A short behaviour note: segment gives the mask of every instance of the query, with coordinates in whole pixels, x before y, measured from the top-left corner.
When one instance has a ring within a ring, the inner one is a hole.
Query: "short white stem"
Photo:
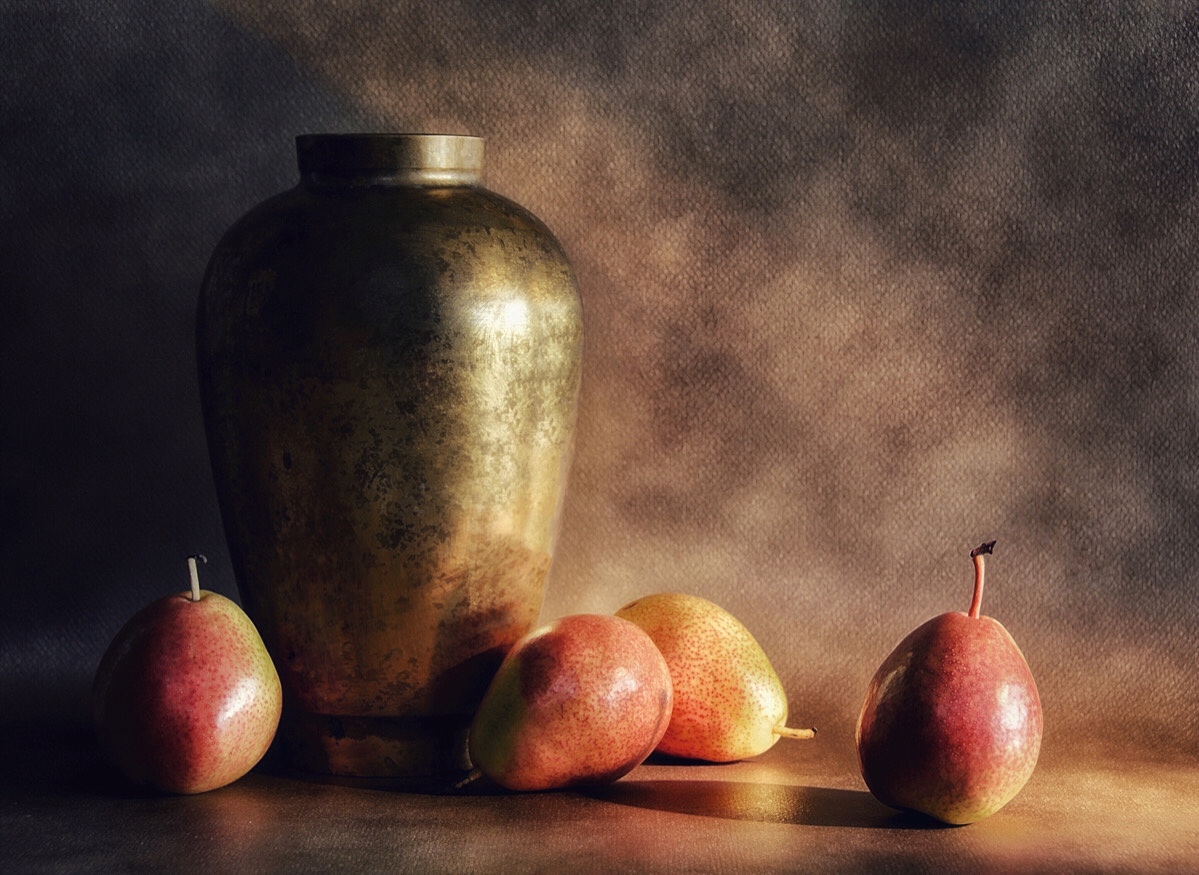
[[[200,554],[188,557],[187,561],[189,570],[191,593],[191,600],[197,603],[200,599],[200,589],[197,563],[197,559],[206,563],[207,561],[206,557]]]

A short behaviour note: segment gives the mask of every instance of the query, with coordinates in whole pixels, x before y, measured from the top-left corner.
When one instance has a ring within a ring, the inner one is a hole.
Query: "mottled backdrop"
[[[588,342],[577,457],[544,615],[613,610],[641,593],[680,588],[718,600],[751,627],[780,670],[796,717],[851,757],[853,724],[869,675],[901,635],[932,614],[969,605],[972,546],[997,538],[985,605],[1022,643],[1046,701],[1045,757],[1066,758],[1086,744],[1192,757],[1199,742],[1199,572],[1199,15],[1191,3],[633,2],[292,0],[0,2],[0,410],[0,652],[5,710],[77,707],[103,646],[135,607],[185,583],[184,555],[205,551],[211,588],[235,594],[204,449],[193,357],[193,310],[205,263],[222,230],[253,204],[295,182],[293,135],[307,131],[430,130],[485,135],[489,186],[531,208],[554,229],[578,268]]]

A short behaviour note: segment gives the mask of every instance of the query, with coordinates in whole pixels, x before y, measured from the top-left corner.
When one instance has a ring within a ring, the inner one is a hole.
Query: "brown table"
[[[506,795],[478,783],[459,795],[429,795],[340,786],[257,772],[226,788],[194,797],[161,797],[139,793],[123,784],[101,759],[82,720],[44,717],[5,724],[0,813],[0,869],[9,872],[133,871],[348,872],[753,872],[757,871],[994,872],[1199,872],[1199,765],[1193,760],[1156,761],[1145,753],[1048,750],[1022,794],[994,817],[968,827],[944,828],[886,808],[867,794],[854,765],[852,738],[821,736],[816,742],[781,744],[755,761],[722,766],[653,763],[642,766],[613,786],[590,791]]]

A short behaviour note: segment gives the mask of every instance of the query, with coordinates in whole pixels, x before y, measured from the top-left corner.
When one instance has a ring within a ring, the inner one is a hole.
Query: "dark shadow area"
[[[731,781],[689,780],[652,780],[648,781],[621,781],[608,786],[585,791],[583,795],[614,803],[653,810],[742,821],[867,829],[932,829],[951,828],[928,817],[912,812],[900,812],[883,805],[867,791]]]
[[[669,755],[655,750],[645,761],[645,765],[658,765],[687,768],[692,767],[718,768],[735,766],[739,761],[724,763],[713,762]]]
[[[0,726],[0,744],[6,753],[0,760],[0,797],[18,795],[127,798],[141,798],[148,793],[130,785],[103,756],[90,721],[59,716],[26,715],[5,720]]]
[[[236,597],[220,525],[201,423],[195,364],[194,321],[199,287],[209,255],[226,227],[256,202],[298,181],[292,137],[311,130],[355,130],[370,124],[360,111],[305,75],[282,50],[240,29],[207,4],[193,0],[171,5],[106,0],[65,11],[35,4],[6,4],[0,12],[8,84],[0,95],[0,409],[0,586],[8,603],[0,623],[0,667],[7,679],[89,678],[104,645],[136,608],[187,585],[184,556],[202,551],[212,559],[204,587]]]

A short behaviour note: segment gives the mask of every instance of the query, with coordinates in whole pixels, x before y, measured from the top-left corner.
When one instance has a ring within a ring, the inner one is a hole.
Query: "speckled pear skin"
[[[281,714],[282,695],[279,676],[254,625],[237,604],[218,594],[201,589],[199,601],[192,601],[189,593],[172,594],[141,609],[118,632],[99,663],[93,686],[93,713],[101,746],[131,781],[171,793],[192,794],[215,789],[239,779],[260,761],[274,738]]]
[[[701,597],[679,593],[664,593],[647,596],[622,607],[616,614],[643,628],[665,656],[676,694],[672,720],[657,749],[662,753],[677,757],[715,762],[729,762],[756,756],[771,748],[779,738],[773,728],[784,726],[789,713],[785,690],[766,654],[746,627],[723,608]]]
[[[918,811],[949,824],[967,824],[989,816],[1013,799],[1031,776],[1038,757],[1042,735],[1042,709],[1036,685],[1025,658],[1008,632],[997,620],[984,616],[973,618],[962,612],[949,612],[930,619],[906,636],[882,663],[870,683],[857,726],[856,738],[862,777],[876,798],[893,807]]]
[[[568,616],[534,630],[519,641],[506,656],[481,703],[470,729],[469,750],[473,765],[498,784],[510,790],[531,791],[613,782],[647,759],[668,727],[673,701],[670,673],[662,656],[648,636],[634,624],[612,616],[581,614]]]

